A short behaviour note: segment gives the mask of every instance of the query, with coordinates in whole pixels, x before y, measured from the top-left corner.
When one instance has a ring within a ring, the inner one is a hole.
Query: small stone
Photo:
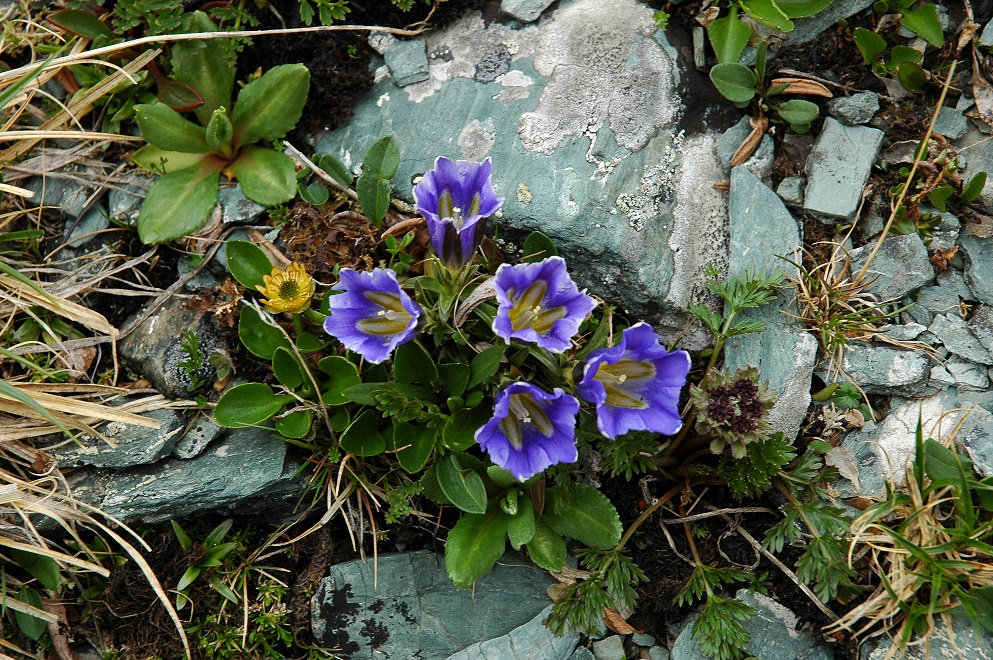
[[[847,345],[843,353],[842,369],[860,387],[867,393],[898,394],[909,396],[921,393],[927,382],[930,371],[930,365],[926,356],[920,352],[902,350],[889,347],[854,342]],[[822,367],[818,373],[828,382],[829,378],[827,371]]]
[[[952,107],[944,106],[941,110],[934,126],[933,132],[943,136],[951,140],[956,140],[962,137],[966,132],[968,128],[968,121],[963,112]]]
[[[731,159],[752,130],[749,121],[749,117],[743,117],[737,124],[726,131],[720,138],[718,142],[718,154],[725,171],[729,173],[731,169]],[[763,137],[755,151],[743,165],[759,179],[766,179],[771,173],[774,156],[773,150],[774,146],[771,136],[767,134]]]
[[[172,456],[181,459],[189,459],[200,455],[210,443],[224,434],[225,429],[216,424],[211,414],[200,414],[194,422],[178,441],[172,451]]]
[[[943,364],[933,367],[931,373],[931,384],[953,386],[963,391],[982,391],[989,387],[990,382],[988,374],[988,367],[956,357],[952,357]]]
[[[923,332],[927,329],[927,326],[917,323],[912,322],[904,325],[889,325],[881,327],[880,330],[888,337],[897,341],[911,341],[917,338]]]
[[[869,122],[880,107],[878,96],[869,90],[846,97],[839,97],[832,99],[828,102],[828,110],[831,115],[843,123],[850,126],[865,124]]]
[[[993,21],[988,21],[984,27],[978,39],[978,44],[987,47],[993,47]]]
[[[979,303],[974,309],[972,314],[967,323],[973,334],[985,348],[993,354],[993,307]]]
[[[881,302],[900,299],[934,281],[934,271],[929,259],[927,248],[917,234],[888,236],[865,274],[866,291],[874,295]],[[851,269],[854,274],[860,271],[874,246],[868,245],[850,251]],[[810,184],[808,184],[807,200],[809,201]]]
[[[569,655],[569,660],[595,660],[595,656],[590,650],[585,647],[579,646],[575,650],[570,657]]]
[[[917,304],[923,307],[933,314],[943,314],[958,311],[961,301],[959,296],[954,290],[949,287],[935,286],[928,286],[921,289],[917,296]]]
[[[993,239],[985,239],[974,237],[967,231],[960,235],[959,242],[967,257],[967,266],[965,272],[965,280],[977,300],[989,305],[993,305]]]
[[[23,184],[24,188],[33,191],[35,195],[30,201],[32,205],[50,207],[60,211],[69,218],[76,218],[82,213],[89,197],[97,188],[87,183],[82,183],[78,180],[60,177],[54,173],[49,176],[32,177]],[[57,171],[75,177],[94,175],[91,171],[75,166],[71,166]]]
[[[805,181],[802,177],[786,177],[781,182],[776,191],[777,193],[788,206],[799,207],[803,206]]]
[[[804,208],[825,222],[834,223],[852,220],[860,204],[863,191],[873,164],[879,151],[884,134],[881,130],[859,126],[847,126],[830,117],[825,119],[823,128],[808,158],[806,169],[808,181],[805,193]]]
[[[983,659],[993,657],[993,634],[985,631],[966,616],[953,616],[950,627],[939,617],[935,617],[934,628],[927,644],[913,642],[902,656],[908,660],[928,660],[938,658],[962,658]],[[892,640],[886,636],[868,638],[860,647],[858,657],[862,660],[882,660],[897,656],[891,651]]]
[[[655,637],[651,635],[643,633],[634,633],[632,636],[632,641],[636,644],[643,647],[650,647],[655,645],[656,641]]]
[[[400,87],[427,80],[430,76],[426,45],[424,39],[413,39],[405,41],[398,40],[388,47],[384,54],[385,63],[389,67],[394,83]]]
[[[649,649],[649,660],[670,660],[670,653],[668,648],[656,645]]]
[[[223,187],[219,190],[218,201],[222,211],[222,222],[226,224],[252,224],[266,212],[266,208],[250,199],[245,195],[240,185]]]
[[[391,34],[383,32],[371,32],[368,37],[367,41],[371,48],[381,55],[383,55],[390,46],[397,42],[397,38]]]
[[[964,448],[973,462],[975,470],[984,477],[993,476],[993,414],[977,406],[969,406],[960,400],[959,404],[962,408],[967,408],[969,413],[960,432],[956,438],[956,442]]]
[[[993,354],[979,340],[971,331],[966,321],[956,314],[955,313],[937,315],[929,328],[952,353],[972,362],[988,365],[993,364]]]
[[[131,175],[125,182],[116,184],[111,188],[108,194],[108,211],[111,217],[116,221],[128,224],[132,223],[136,218],[148,191],[155,179],[151,177],[142,175]]]
[[[940,215],[941,221],[938,227],[933,231],[930,245],[928,246],[930,250],[948,250],[955,246],[961,227],[961,221],[954,215],[947,212],[941,212],[936,209],[925,206],[921,208],[922,211]]]
[[[501,5],[501,9],[505,12],[526,23],[536,20],[546,8],[552,4],[553,0],[502,0]]]
[[[623,638],[618,635],[613,635],[592,643],[592,648],[593,654],[596,660],[625,660],[626,656],[623,643]]]
[[[108,228],[110,224],[107,212],[99,203],[77,220],[71,220],[66,223],[66,229],[70,232],[62,238],[71,248],[79,248],[91,242],[97,237],[96,233]]]

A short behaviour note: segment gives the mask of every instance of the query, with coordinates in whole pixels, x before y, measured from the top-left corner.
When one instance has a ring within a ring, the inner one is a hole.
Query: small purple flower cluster
[[[578,396],[596,407],[598,430],[611,440],[635,429],[671,435],[682,427],[677,403],[691,364],[686,351],[668,352],[650,326],[641,322],[623,331],[619,345],[592,351],[581,365],[582,380],[576,386]],[[575,429],[581,402],[558,387],[550,393],[529,382],[508,383],[496,394],[493,417],[474,434],[477,442],[496,464],[522,482],[555,464],[575,462],[578,458]],[[570,346],[581,324],[597,303],[570,279],[563,258],[551,257],[540,262],[499,266],[494,279],[498,309],[491,329],[501,340],[534,344],[553,353],[564,353]],[[489,159],[479,163],[441,158],[413,189],[418,211],[425,216],[434,252],[447,268],[457,270],[469,264],[482,239],[486,219],[500,208],[503,200],[495,195],[490,179],[492,166]],[[343,269],[329,305],[331,312],[324,329],[348,348],[373,363],[385,361],[396,347],[414,338],[424,311],[403,291],[393,271],[379,268],[369,273]]]

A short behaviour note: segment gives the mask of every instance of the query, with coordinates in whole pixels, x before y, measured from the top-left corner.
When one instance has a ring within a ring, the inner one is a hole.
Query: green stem
[[[298,337],[305,332],[303,322],[303,315],[300,313],[293,313],[292,316],[295,331]]]
[[[324,323],[327,317],[316,310],[308,307],[302,313],[308,320],[319,325],[323,326]]]

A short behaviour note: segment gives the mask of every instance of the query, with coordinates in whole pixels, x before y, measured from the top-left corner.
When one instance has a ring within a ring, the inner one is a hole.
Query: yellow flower
[[[307,308],[315,289],[314,281],[307,273],[304,267],[294,261],[283,271],[278,268],[274,267],[271,274],[263,276],[264,286],[260,285],[256,288],[268,299],[262,301],[267,310],[273,313],[287,312],[294,313],[299,313]]]

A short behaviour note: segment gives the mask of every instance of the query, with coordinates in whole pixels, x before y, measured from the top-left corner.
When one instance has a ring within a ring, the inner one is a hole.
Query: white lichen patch
[[[531,93],[531,88],[535,83],[534,79],[519,70],[512,70],[500,76],[494,81],[502,87],[500,92],[491,98],[502,103],[507,107],[516,102],[529,98]]]
[[[458,137],[457,142],[463,158],[468,160],[477,161],[483,160],[494,145],[496,140],[496,129],[492,118],[486,118],[483,122],[473,119],[461,132]]]
[[[527,186],[522,183],[518,183],[517,190],[517,201],[523,206],[528,206],[531,202],[533,198],[532,194]]]

